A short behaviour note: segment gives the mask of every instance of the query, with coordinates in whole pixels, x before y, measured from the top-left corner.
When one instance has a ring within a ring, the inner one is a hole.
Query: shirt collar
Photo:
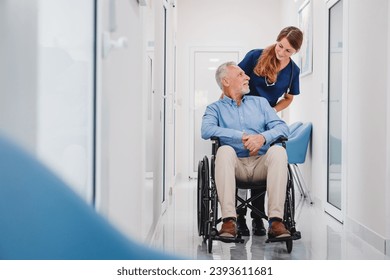
[[[237,105],[235,100],[232,99],[224,94],[223,98],[222,100],[227,103],[231,105]],[[242,100],[242,104],[245,100],[246,98],[246,95],[243,95]]]

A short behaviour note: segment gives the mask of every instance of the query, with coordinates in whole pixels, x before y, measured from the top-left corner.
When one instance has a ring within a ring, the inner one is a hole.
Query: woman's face
[[[296,50],[293,48],[292,47],[286,38],[283,38],[283,39],[276,43],[275,50],[277,59],[281,61],[285,61],[289,59],[291,56],[292,55],[296,53]]]

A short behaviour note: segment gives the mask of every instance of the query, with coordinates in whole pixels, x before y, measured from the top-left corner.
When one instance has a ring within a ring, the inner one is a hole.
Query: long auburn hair
[[[277,82],[276,81],[280,66],[280,61],[277,59],[275,49],[276,43],[268,47],[263,50],[262,54],[258,60],[256,65],[254,69],[254,73],[259,76],[264,76],[271,83]],[[301,47],[303,39],[303,35],[302,31],[298,28],[293,26],[288,26],[281,30],[278,36],[276,41],[279,42],[284,38],[286,38],[290,44],[294,49],[298,51]]]

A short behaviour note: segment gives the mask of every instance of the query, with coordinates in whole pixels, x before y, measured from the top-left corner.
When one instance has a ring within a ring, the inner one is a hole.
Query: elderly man
[[[291,234],[282,223],[287,181],[287,154],[283,147],[276,145],[270,147],[270,143],[282,136],[287,136],[289,132],[288,127],[276,114],[266,99],[252,96],[245,96],[249,91],[249,78],[235,62],[227,62],[218,67],[216,74],[216,80],[224,95],[221,99],[208,106],[203,117],[201,131],[203,139],[208,139],[214,136],[219,137],[221,145],[217,152],[215,164],[215,179],[218,196],[221,207],[223,223],[218,235],[226,237],[236,237],[237,231],[235,202],[236,180],[253,182],[267,179],[268,211],[269,223],[268,234],[269,238],[285,237]]]

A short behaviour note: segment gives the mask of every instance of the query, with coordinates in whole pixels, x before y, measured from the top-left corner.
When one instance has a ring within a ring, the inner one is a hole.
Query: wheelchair
[[[218,235],[217,225],[222,222],[222,218],[218,216],[218,198],[215,180],[214,171],[216,153],[219,146],[219,139],[216,137],[211,138],[212,144],[212,154],[210,160],[210,164],[207,156],[198,162],[197,201],[197,214],[198,234],[203,237],[203,242],[207,243],[207,249],[210,254],[212,251],[212,245],[214,240],[229,243],[244,243],[240,231],[235,238],[227,238]],[[284,208],[284,215],[283,222],[286,228],[292,235],[288,237],[274,238],[268,238],[265,243],[278,242],[286,242],[287,252],[291,253],[293,246],[293,241],[301,238],[301,233],[294,228],[296,224],[294,219],[295,211],[294,184],[291,167],[287,164],[288,170],[288,177],[286,191],[286,196]],[[236,182],[237,189],[258,189],[257,194],[246,199],[242,198],[236,194],[236,209],[238,210],[244,207],[249,208],[261,217],[268,220],[268,216],[250,203],[254,200],[266,194],[266,180],[258,182]],[[281,144],[285,149],[287,138],[282,137],[272,144]]]

